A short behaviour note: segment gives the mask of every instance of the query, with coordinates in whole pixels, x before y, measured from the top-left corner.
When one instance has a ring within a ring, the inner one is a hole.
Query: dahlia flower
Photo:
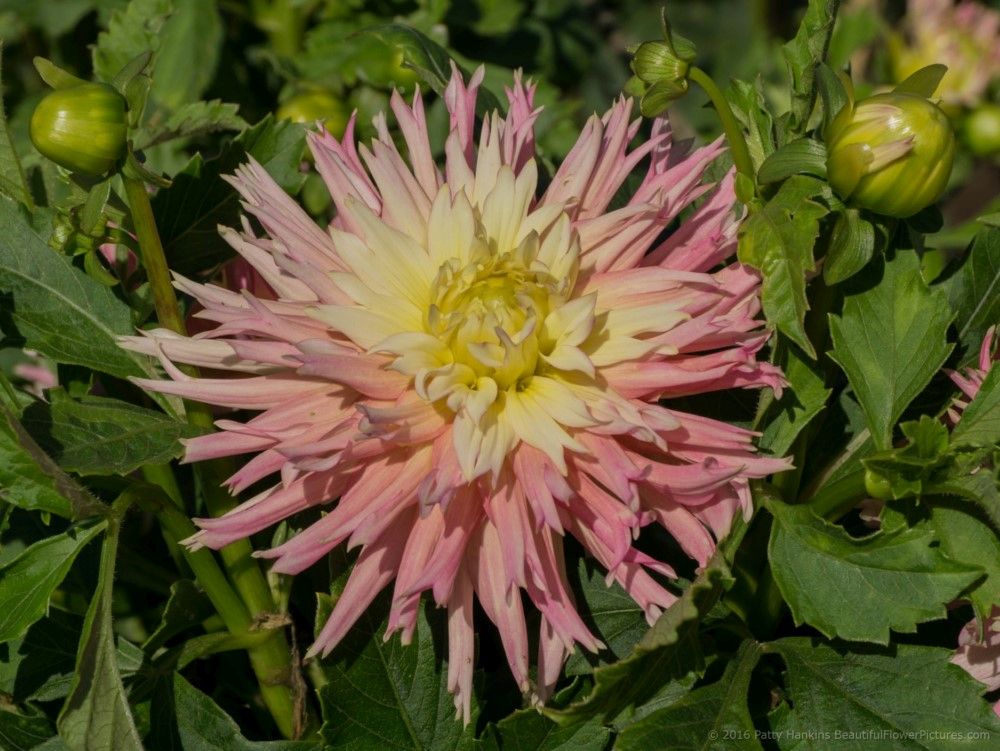
[[[972,0],[962,0],[956,4],[953,0],[909,0],[904,23],[905,42],[897,37],[890,37],[890,49],[894,74],[898,82],[925,66],[942,62],[949,67],[938,89],[938,94],[946,105],[974,107],[982,102],[987,89],[1000,70],[1000,12]]]
[[[732,173],[715,186],[701,182],[706,167],[723,152],[719,141],[687,154],[673,142],[667,120],[656,120],[649,140],[630,151],[641,122],[630,119],[632,100],[621,99],[602,117],[594,116],[542,192],[534,152],[534,87],[517,76],[507,91],[509,112],[488,114],[475,138],[475,106],[482,68],[466,83],[456,69],[443,97],[451,119],[441,168],[433,160],[421,97],[390,99],[407,156],[399,151],[383,115],[374,119],[378,135],[369,146],[355,144],[353,116],[341,140],[322,130],[309,136],[312,153],[337,210],[330,227],[318,227],[253,160],[230,177],[248,215],[241,230],[221,229],[224,239],[266,279],[274,300],[176,277],[176,286],[196,299],[213,329],[188,338],[159,329],[124,339],[125,347],[158,356],[171,380],[138,380],[142,387],[228,408],[261,412],[250,420],[219,419],[219,432],[186,441],[186,462],[250,453],[253,457],[227,481],[234,494],[278,472],[276,483],[221,518],[201,519],[192,545],[220,548],[314,506],[336,502],[322,518],[274,549],[257,553],[282,573],[295,575],[343,543],[361,550],[338,602],[308,655],[328,654],[382,589],[394,581],[386,636],[412,637],[423,592],[448,611],[448,682],[458,713],[469,721],[474,653],[473,598],[497,627],[515,681],[530,693],[526,603],[541,611],[536,698],[544,701],[576,643],[591,651],[603,646],[576,611],[565,571],[563,539],[571,534],[638,603],[651,623],[677,596],[666,586],[675,569],[632,545],[644,525],[661,524],[699,565],[705,564],[736,514],[752,510],[747,480],[788,469],[788,461],[756,455],[751,431],[661,405],[660,400],[736,387],[782,387],[781,373],[755,357],[769,336],[759,319],[759,277],[750,267],[723,264],[734,250],[737,225]],[[178,370],[176,361],[232,372],[237,378],[192,378]],[[611,207],[627,176],[645,159],[645,176],[630,198]],[[699,197],[707,198],[664,240],[664,229]]]
[[[990,615],[984,622],[982,638],[979,638],[979,627],[975,618],[964,626],[958,637],[958,648],[951,661],[959,666],[981,683],[985,684],[987,692],[1000,689],[1000,607],[994,606]],[[993,704],[994,712],[1000,716],[1000,700]]]
[[[962,372],[952,371],[946,371],[953,382],[961,391],[961,395],[955,398],[947,412],[947,420],[953,424],[957,423],[968,404],[974,399],[993,365],[1000,355],[1000,351],[993,353],[993,343],[997,330],[997,326],[993,326],[987,330],[981,345],[977,366],[967,367]]]

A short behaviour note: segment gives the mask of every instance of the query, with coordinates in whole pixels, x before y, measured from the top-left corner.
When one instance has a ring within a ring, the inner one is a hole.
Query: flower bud
[[[951,171],[955,148],[955,138],[947,116],[941,109],[920,95],[901,91],[872,96],[856,104],[848,104],[834,119],[826,133],[828,180],[839,196],[855,205],[885,215],[898,218],[908,217],[934,203],[944,191]]]
[[[36,107],[30,122],[30,137],[37,150],[52,161],[72,171],[91,176],[99,176],[109,172],[125,154],[127,130],[126,101],[113,87],[97,83],[84,83],[79,85],[55,90],[47,94]]]
[[[963,136],[971,151],[978,156],[988,156],[1000,154],[1000,105],[988,104],[980,107],[967,117],[963,125]]]
[[[866,492],[869,497],[879,500],[890,500],[894,498],[890,481],[883,475],[871,469],[865,469],[864,476],[864,483]]]
[[[663,112],[670,103],[684,95],[688,89],[688,73],[696,52],[694,45],[688,40],[672,32],[665,16],[663,20],[663,40],[642,42],[634,51],[630,65],[635,75],[626,85],[626,92],[640,97],[640,110],[645,117],[653,117]]]
[[[349,112],[340,99],[325,91],[315,90],[298,94],[290,98],[281,104],[276,113],[277,119],[285,119],[300,123],[311,125],[317,122],[321,122],[327,130],[337,137],[342,135],[348,120]]]

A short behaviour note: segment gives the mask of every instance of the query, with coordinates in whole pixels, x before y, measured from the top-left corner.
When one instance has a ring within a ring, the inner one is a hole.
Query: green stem
[[[142,261],[152,290],[155,310],[160,325],[185,336],[186,329],[174,289],[146,189],[142,181],[123,173],[122,177],[131,211],[134,230],[139,241]],[[292,738],[302,726],[291,685],[292,660],[286,637],[276,630],[271,638],[247,651],[259,682],[263,699],[283,735]],[[250,542],[243,540],[225,547],[219,552],[227,573],[237,592],[248,621],[240,627],[245,629],[256,617],[274,612],[274,603],[266,580],[252,553]],[[209,514],[220,517],[236,504],[222,483],[230,473],[230,462],[215,461],[198,464],[195,471]],[[186,402],[187,419],[194,426],[211,429],[214,420],[208,407],[200,402]],[[184,515],[175,509],[161,518],[161,523],[167,524],[168,518],[177,532],[178,519],[184,519],[190,528],[176,540],[188,537],[196,531]],[[205,586],[202,575],[214,575],[201,562],[201,571],[191,564],[199,583]],[[231,618],[236,618],[231,603],[226,606]],[[187,369],[195,376],[197,370]]]
[[[708,74],[696,67],[690,67],[688,74],[689,80],[699,85],[709,97],[721,121],[737,171],[755,182],[755,170],[741,125],[733,113],[722,91]]]

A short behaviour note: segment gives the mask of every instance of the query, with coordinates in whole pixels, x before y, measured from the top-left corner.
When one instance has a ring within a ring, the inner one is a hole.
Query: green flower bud
[[[1000,154],[1000,106],[993,104],[988,104],[980,107],[967,117],[963,125],[963,136],[971,151],[978,156],[988,156]]]
[[[940,108],[918,94],[898,90],[873,96],[856,104],[849,104],[834,118],[826,132],[828,181],[841,198],[855,205],[885,215],[898,218],[908,217],[934,203],[944,191],[951,171],[955,148],[955,138],[948,118]]]
[[[866,469],[864,473],[864,483],[866,491],[869,496],[878,500],[890,500],[894,498],[891,485],[888,479],[879,473],[870,469]]]
[[[31,117],[30,126],[30,137],[38,151],[57,164],[75,172],[91,176],[99,176],[109,172],[124,155],[126,150],[127,124],[125,99],[112,87],[97,83],[84,83],[75,86],[53,90],[40,101]]]
[[[276,113],[278,119],[285,119],[300,123],[312,125],[318,121],[323,123],[324,127],[336,137],[340,137],[343,133],[349,118],[349,111],[342,101],[328,92],[320,90],[315,90],[298,94],[290,98],[281,104]]]
[[[681,36],[672,33],[669,23],[664,13],[662,20],[663,41],[646,41],[634,49],[630,65],[635,75],[626,85],[625,92],[640,97],[640,110],[645,117],[653,117],[663,112],[671,102],[683,96],[688,90],[688,73],[697,53],[694,44]]]

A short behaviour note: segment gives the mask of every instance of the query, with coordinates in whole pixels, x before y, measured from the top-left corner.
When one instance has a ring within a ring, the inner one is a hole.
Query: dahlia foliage
[[[688,153],[673,140],[667,120],[655,121],[650,139],[630,151],[640,126],[627,99],[588,121],[578,141],[551,179],[542,181],[534,153],[534,86],[516,77],[507,92],[509,113],[485,116],[477,140],[474,123],[481,69],[467,82],[454,70],[444,98],[451,119],[443,166],[435,165],[420,94],[409,105],[396,93],[390,103],[406,144],[401,154],[383,117],[376,118],[377,138],[369,145],[355,145],[353,118],[341,141],[324,131],[309,137],[315,161],[337,208],[330,227],[318,227],[252,160],[230,177],[251,219],[222,235],[274,290],[273,299],[177,278],[176,286],[196,299],[213,328],[188,338],[160,329],[123,340],[128,349],[158,355],[172,380],[141,380],[142,387],[223,407],[260,412],[247,422],[219,418],[218,432],[186,442],[187,462],[247,453],[254,456],[227,481],[234,494],[275,473],[275,484],[221,518],[203,519],[191,545],[219,548],[314,506],[330,503],[329,512],[287,542],[261,554],[282,574],[299,573],[342,543],[361,550],[342,595],[309,655],[330,653],[381,589],[393,584],[388,632],[411,640],[424,591],[448,611],[448,682],[466,722],[470,715],[474,597],[499,630],[511,671],[522,692],[530,691],[525,602],[540,610],[537,696],[544,701],[575,643],[593,651],[602,647],[575,609],[565,573],[562,541],[571,534],[640,605],[650,623],[678,597],[665,584],[675,569],[633,545],[643,526],[661,524],[699,565],[705,564],[736,515],[751,513],[750,480],[789,468],[789,461],[756,455],[751,431],[669,408],[670,398],[734,388],[782,387],[780,371],[755,357],[769,337],[759,318],[759,276],[753,269],[723,263],[734,251],[738,222],[731,174],[715,185],[703,181],[706,169],[723,151],[721,140]],[[628,175],[645,160],[645,178],[626,201],[618,196]],[[174,362],[233,373],[226,377],[188,378]],[[665,240],[664,231],[696,198],[705,199]]]

